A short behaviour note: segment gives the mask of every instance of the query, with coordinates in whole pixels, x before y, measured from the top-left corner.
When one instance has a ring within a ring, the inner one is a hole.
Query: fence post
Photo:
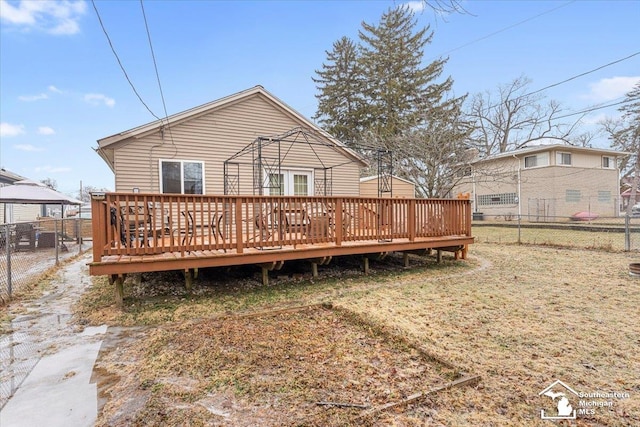
[[[54,233],[55,239],[54,237],[55,257],[55,266],[59,265],[59,252],[58,231],[58,224],[57,219],[54,219]]]
[[[10,224],[5,224],[5,241],[7,273],[7,289],[9,301],[11,299],[12,291],[12,283],[11,260],[11,243]]]
[[[631,236],[630,217],[628,213],[625,216],[625,251],[629,252],[631,249]]]
[[[518,223],[517,221],[518,230],[518,238],[517,243],[520,244],[521,244],[521,216],[519,213],[518,218]]]
[[[78,247],[78,254],[82,254],[82,228],[81,217],[80,219],[79,217],[75,219],[75,223],[76,235]]]

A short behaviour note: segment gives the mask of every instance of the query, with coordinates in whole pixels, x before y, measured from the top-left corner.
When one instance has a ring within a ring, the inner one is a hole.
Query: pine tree
[[[431,42],[433,35],[429,30],[429,26],[416,30],[417,23],[413,12],[406,6],[399,6],[384,13],[378,25],[363,23],[359,35],[362,45],[361,54],[359,59],[363,79],[366,83],[363,94],[367,102],[367,108],[362,119],[363,128],[375,133],[380,137],[387,138],[400,134],[422,123],[424,109],[438,105],[446,92],[450,90],[453,82],[450,78],[439,84],[433,82],[441,75],[446,60],[435,60],[426,66],[422,66],[425,46]]]
[[[319,121],[323,128],[343,142],[349,145],[357,140],[362,129],[360,115],[363,106],[362,85],[362,76],[358,63],[358,48],[352,40],[344,36],[334,43],[332,51],[326,51],[328,61],[322,65],[322,70],[316,70],[317,78],[312,78],[321,92],[315,96],[318,100],[318,110],[313,118]]]

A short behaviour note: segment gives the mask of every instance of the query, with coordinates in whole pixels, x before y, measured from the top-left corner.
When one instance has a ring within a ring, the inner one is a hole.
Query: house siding
[[[482,204],[478,202],[488,198],[483,196],[502,196],[504,201],[508,199],[506,195],[518,194],[518,168],[520,164],[520,207],[523,217],[532,221],[562,219],[582,211],[590,211],[602,216],[618,216],[619,202],[619,177],[617,168],[602,168],[602,155],[598,153],[584,153],[573,151],[554,150],[535,154],[544,158],[546,153],[549,161],[547,166],[524,168],[524,155],[520,154],[518,158],[506,157],[476,164],[474,172],[475,178],[467,177],[455,187],[454,192],[468,192],[473,194],[474,211],[483,213],[488,216],[498,215],[513,216],[518,215],[518,203],[492,204]],[[560,165],[557,160],[559,152],[571,152],[571,165]]]
[[[392,177],[392,193],[394,198],[415,198],[415,186],[408,182]],[[360,196],[365,197],[378,197],[378,178],[360,182]],[[390,197],[386,194],[383,194],[382,197]]]
[[[172,126],[170,130],[164,132],[164,140],[159,130],[136,139],[132,138],[118,143],[114,156],[116,183],[116,191],[128,192],[137,187],[142,192],[160,192],[159,159],[204,161],[205,194],[223,194],[224,162],[251,143],[258,137],[282,134],[296,127],[305,125],[286,113],[261,94],[255,94],[251,96]],[[317,155],[325,166],[338,166],[333,168],[332,195],[358,194],[358,184],[359,164],[349,161],[344,155],[324,146],[282,142],[279,156],[275,144],[264,148],[262,152],[263,157],[271,159],[271,163],[280,157],[282,168],[312,169],[321,165]],[[240,163],[240,194],[253,194],[252,157],[250,153],[238,159]]]

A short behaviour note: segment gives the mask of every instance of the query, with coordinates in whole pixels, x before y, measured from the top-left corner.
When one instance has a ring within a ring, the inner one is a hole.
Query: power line
[[[568,2],[561,5],[545,11],[521,21],[498,30],[474,40],[471,41],[438,55],[440,57],[461,49],[468,46],[496,35],[513,28],[538,18],[542,16],[553,12],[570,4],[575,2],[577,0],[572,0]]]
[[[165,116],[168,120],[168,115],[167,110],[160,79],[156,60],[153,48],[149,29],[144,7],[143,0],[140,0],[140,4],[145,25],[145,27],[148,38],[149,45],[154,66],[156,76],[159,89],[164,110]]]
[[[560,82],[552,84],[532,92],[525,94],[520,97],[523,97],[538,93],[545,90],[565,83],[578,78],[590,74],[594,72],[615,64],[626,60],[638,55],[640,55],[640,51],[632,54],[626,57],[616,60],[593,69],[579,74],[571,77]]]
[[[155,114],[144,101],[136,89],[133,83],[129,77],[117,53],[109,36],[101,18],[94,0],[91,0],[92,4],[101,27],[108,41],[110,47],[126,79],[130,85],[135,94],[143,105],[149,112],[152,116],[161,121],[160,117]]]
[[[543,91],[550,88],[555,87],[568,82],[592,73],[594,72],[637,56],[640,55],[640,51],[619,59],[597,67],[588,71],[573,76],[561,81],[522,95],[521,95],[509,100],[510,101],[516,101],[526,97]],[[491,105],[483,109],[483,114],[487,113],[490,110],[501,105],[505,100],[502,100],[501,102]],[[561,116],[563,117],[569,117],[568,116]]]
[[[599,106],[590,107],[586,109],[576,112],[556,117],[555,117],[550,120],[555,120],[572,116],[583,114],[590,112],[615,106],[620,105],[626,102],[625,100],[613,103]]]

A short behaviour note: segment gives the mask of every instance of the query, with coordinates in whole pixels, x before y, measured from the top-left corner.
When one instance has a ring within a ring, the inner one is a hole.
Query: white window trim
[[[314,169],[298,168],[291,168],[281,167],[279,171],[264,171],[264,189],[268,196],[269,189],[268,185],[269,181],[269,173],[273,173],[275,174],[279,173],[284,175],[285,182],[284,187],[285,196],[294,197],[293,194],[286,194],[288,190],[293,190],[293,175],[297,172],[299,172],[310,175],[310,180],[308,184],[309,196],[313,196],[315,188],[314,181]]]
[[[538,155],[534,154],[532,155],[524,156],[523,159],[523,165],[524,169],[532,169],[542,167],[539,163],[539,161],[540,159]],[[530,157],[535,157],[536,159],[536,165],[534,166],[527,166],[526,163],[526,159]]]
[[[604,169],[615,169],[616,167],[616,161],[615,157],[611,156],[607,156],[605,155],[601,157],[601,167]],[[609,160],[609,165],[610,166],[606,167],[602,164],[604,163],[604,158],[608,158]]]
[[[569,152],[559,151],[557,152],[556,153],[556,165],[559,166],[568,167],[573,166],[573,158],[572,153]],[[563,163],[561,162],[563,154],[569,155],[570,159],[570,163],[569,164]]]
[[[200,160],[178,159],[159,159],[158,164],[158,174],[160,193],[164,194],[162,174],[162,162],[179,162],[181,165],[181,194],[185,195],[184,190],[184,163],[198,163],[202,165],[202,195],[206,194],[205,162]]]

